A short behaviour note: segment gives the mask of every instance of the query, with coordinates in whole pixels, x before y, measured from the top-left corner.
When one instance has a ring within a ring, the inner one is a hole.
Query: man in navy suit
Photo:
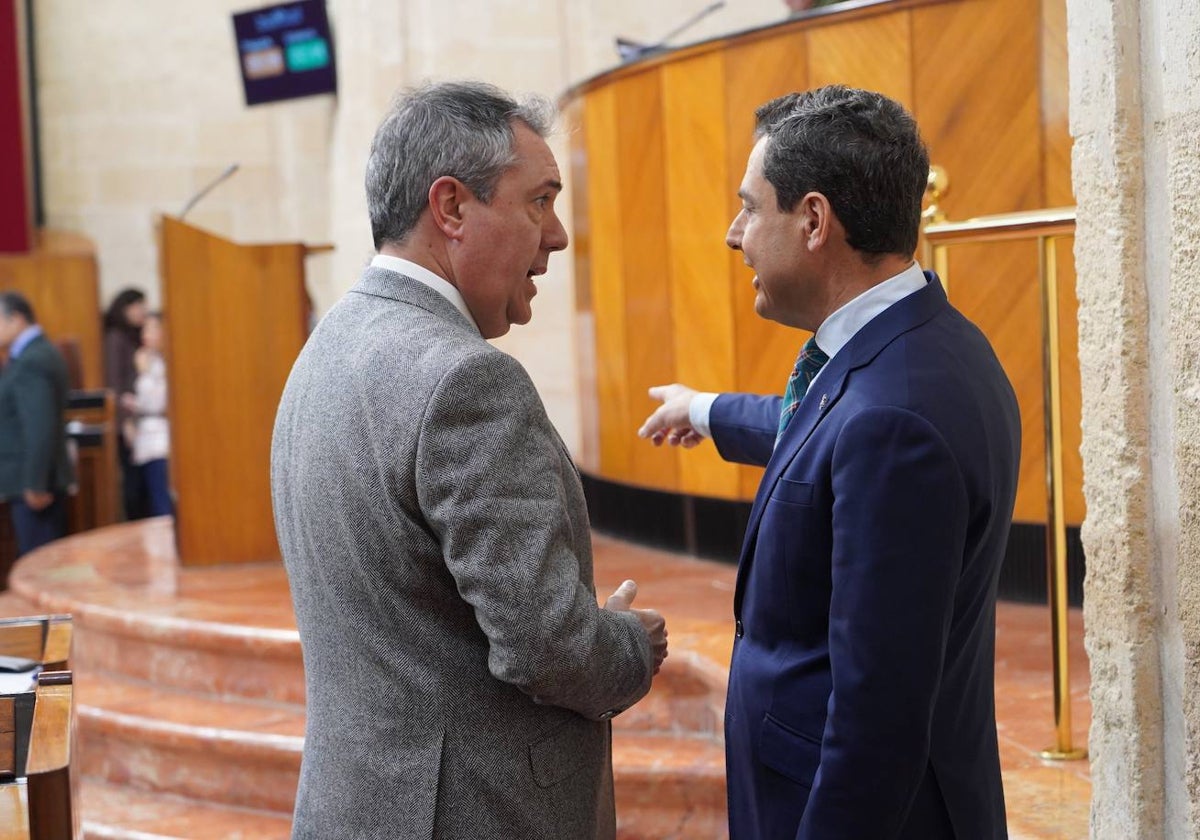
[[[939,280],[913,262],[929,159],[911,115],[883,95],[834,86],[778,98],[757,110],[756,142],[739,192],[743,205],[726,238],[754,270],[757,314],[816,335],[804,346],[783,397],[700,394],[680,384],[650,389],[663,403],[638,433],[654,442],[692,446],[711,436],[724,459],[766,467],[744,539],[734,602],[736,626],[725,719],[731,840],[988,840],[1007,837],[992,691],[996,588],[1014,504],[1021,431],[1015,395],[985,336],[949,304]]]

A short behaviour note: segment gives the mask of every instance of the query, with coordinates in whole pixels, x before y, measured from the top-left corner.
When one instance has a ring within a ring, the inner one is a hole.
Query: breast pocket
[[[769,501],[802,506],[811,506],[813,502],[813,483],[796,481],[785,478],[780,478],[773,489]]]

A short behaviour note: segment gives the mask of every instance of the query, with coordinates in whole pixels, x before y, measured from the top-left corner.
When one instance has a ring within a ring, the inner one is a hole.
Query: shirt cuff
[[[711,438],[710,417],[711,408],[719,394],[702,392],[695,395],[689,405],[689,420],[693,429],[706,438]]]

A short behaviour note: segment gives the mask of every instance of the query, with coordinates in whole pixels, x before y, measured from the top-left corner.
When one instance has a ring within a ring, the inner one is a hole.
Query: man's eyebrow
[[[738,189],[736,196],[740,199],[745,203],[752,203],[751,197],[747,191],[743,189]]]
[[[556,191],[561,192],[563,188],[562,182],[553,179],[549,179],[543,183],[542,187],[548,187]]]

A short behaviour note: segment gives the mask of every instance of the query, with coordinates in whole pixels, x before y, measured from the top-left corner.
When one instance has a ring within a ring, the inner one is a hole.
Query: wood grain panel
[[[723,228],[738,213],[736,194],[752,144],[754,108],[777,95],[835,82],[878,89],[911,107],[935,162],[947,168],[952,184],[941,205],[951,220],[1069,203],[1069,138],[1066,137],[1065,0],[957,0],[945,3],[899,3],[797,22],[658,57],[579,86],[572,95],[584,99],[586,195],[581,289],[591,306],[580,306],[580,336],[586,341],[593,328],[601,477],[669,490],[720,493],[720,481],[706,470],[711,451],[685,453],[675,469],[645,459],[653,453],[629,449],[632,431],[654,404],[642,403],[644,387],[674,378],[701,387],[779,394],[806,334],[760,319],[754,311],[750,273],[738,252],[721,257],[703,234],[719,227],[715,210],[724,208]],[[1019,394],[1025,434],[1018,517],[1026,521],[1045,521],[1039,292],[1034,244],[957,247],[951,258],[951,298],[988,333]],[[753,498],[762,471],[738,467],[737,497]],[[725,288],[708,287],[705,264],[723,263]],[[1068,520],[1082,510],[1074,465],[1066,467],[1080,506],[1068,499]],[[1064,388],[1078,390],[1064,355]],[[703,288],[707,307],[691,291]],[[709,121],[724,122],[714,134]]]
[[[1042,207],[1043,198],[1038,58],[1039,54],[1040,0],[962,0],[952,3],[920,7],[912,11],[914,74],[914,113],[930,151],[931,162],[945,167],[953,184],[941,204],[951,220]]]
[[[808,87],[815,88],[831,84],[841,84],[880,92],[900,102],[911,109],[913,101],[910,15],[906,10],[838,24],[833,23],[808,30]]]
[[[163,219],[164,295],[172,445],[172,477],[177,493],[176,529],[181,560],[186,565],[276,560],[279,555],[274,532],[269,479],[270,443],[276,409],[285,381],[306,337],[303,246],[297,244],[241,246],[175,220]]]
[[[84,389],[104,387],[101,351],[101,318],[98,285],[98,273],[94,247],[86,237],[66,232],[42,230],[37,232],[35,249],[27,254],[0,255],[0,291],[17,291],[29,299],[46,334],[53,340],[74,339],[79,347]]]
[[[26,797],[26,785],[15,782],[0,783],[0,840],[29,840],[29,830]]]
[[[1063,430],[1063,450],[1065,519],[1068,525],[1079,526],[1086,515],[1086,505],[1083,493],[1083,468],[1081,452],[1081,391],[1078,328],[1078,304],[1074,255],[1074,237],[1067,237],[1056,241],[1055,248],[1058,269],[1059,297],[1060,378]]]
[[[710,392],[730,388],[734,381],[734,331],[733,302],[726,269],[728,250],[724,242],[727,225],[727,169],[723,54],[717,52],[663,67],[664,116],[666,133],[667,241],[670,271],[675,368],[673,379]],[[721,459],[713,446],[687,451],[676,450],[682,493],[736,499],[739,491],[738,467]]]
[[[578,466],[587,472],[598,473],[600,469],[600,402],[597,389],[595,326],[592,279],[593,239],[591,204],[590,151],[587,140],[588,124],[586,116],[587,105],[581,97],[568,103],[562,112],[569,132],[570,148],[569,165],[570,169],[573,230],[571,240],[571,250],[575,290],[576,367],[580,405],[580,424],[581,436],[578,450],[572,454]],[[603,236],[611,236],[613,231],[605,231]],[[610,141],[605,148],[614,148]]]
[[[1042,354],[1041,323],[1041,297],[1038,279],[1038,253],[1036,241],[956,246],[949,251],[949,293],[952,303],[988,337],[1016,392],[1021,413],[1022,447],[1015,520],[1023,522],[1044,522],[1046,518]]]
[[[596,379],[599,474],[612,480],[627,481],[631,479],[631,450],[627,440],[626,420],[630,417],[626,353],[624,284],[621,279],[626,245],[622,232],[616,105],[619,89],[614,86],[596,92],[586,100],[584,121],[589,179],[587,194],[591,246],[587,249],[589,266],[591,313],[580,313],[580,336],[585,339],[590,332],[594,339],[594,367]]]
[[[727,54],[725,87],[728,172],[726,207],[730,223],[742,206],[737,194],[754,141],[754,111],[762,104],[784,94],[808,88],[807,38],[803,29],[754,43],[731,47]],[[734,321],[734,389],[754,393],[782,393],[799,349],[809,334],[760,318],[754,309],[753,271],[745,266],[741,252],[730,250],[727,262]],[[761,479],[762,469],[742,466],[739,470],[741,499],[753,499]]]
[[[76,798],[71,764],[73,756],[74,724],[72,713],[72,689],[69,672],[56,672],[67,677],[66,683],[47,684],[47,671],[39,677],[30,737],[27,770],[27,793],[30,835],[33,840],[79,837],[79,809],[73,802]]]
[[[1069,129],[1069,95],[1066,0],[1041,0],[1041,74],[1040,85],[1044,170],[1044,207],[1070,206],[1075,203],[1072,184],[1071,156],[1072,142]]]
[[[648,395],[649,387],[673,380],[675,368],[670,270],[664,234],[664,222],[667,217],[665,135],[661,70],[656,69],[622,80],[617,105],[617,137],[621,218],[620,234],[623,242],[620,281],[624,288],[626,316],[625,348],[629,411],[622,425],[610,431],[628,448],[639,442],[634,432],[657,405]],[[678,488],[678,460],[675,452],[667,448],[638,446],[629,463],[629,481],[649,487],[673,489]]]

